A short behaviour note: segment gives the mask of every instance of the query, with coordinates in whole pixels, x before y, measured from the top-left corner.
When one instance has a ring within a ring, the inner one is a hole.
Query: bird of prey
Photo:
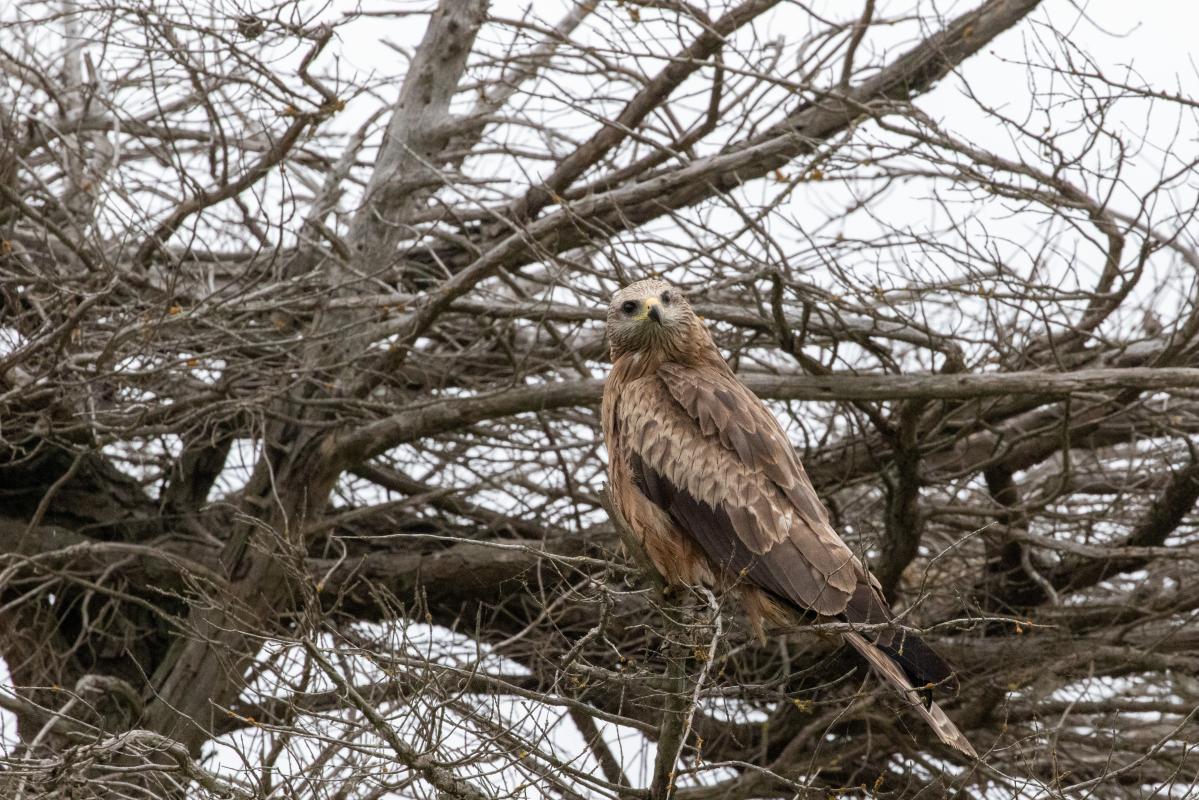
[[[667,584],[736,592],[759,638],[764,638],[764,625],[788,625],[812,617],[873,626],[842,635],[886,681],[896,687],[945,743],[976,759],[975,749],[931,697],[933,686],[957,688],[950,666],[918,637],[884,624],[894,619],[877,582],[830,525],[828,514],[774,414],[734,375],[682,293],[664,281],[653,279],[635,283],[615,293],[606,318],[613,366],[604,386],[602,415],[613,504]]]

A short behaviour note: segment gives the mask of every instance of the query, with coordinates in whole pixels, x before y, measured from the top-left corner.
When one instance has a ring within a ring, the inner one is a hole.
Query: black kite
[[[667,583],[737,591],[758,637],[763,637],[763,622],[790,626],[808,611],[827,619],[870,625],[885,623],[894,618],[877,582],[830,525],[827,510],[817,496],[794,449],[773,414],[731,371],[703,325],[679,290],[660,280],[645,280],[616,292],[608,311],[607,328],[614,365],[605,385],[602,413],[613,501]],[[931,698],[931,687],[957,684],[949,665],[918,637],[895,628],[873,628],[868,632],[849,632],[842,635],[890,684],[894,685],[946,743],[977,759],[972,745]]]

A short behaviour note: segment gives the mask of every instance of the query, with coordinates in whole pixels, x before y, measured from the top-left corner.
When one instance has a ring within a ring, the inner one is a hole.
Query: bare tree
[[[1199,554],[1199,242],[1194,97],[1085,52],[1073,40],[1080,9],[1030,0],[977,0],[954,11],[837,3],[828,16],[800,2],[585,2],[507,12],[482,0],[443,0],[433,9],[212,0],[208,2],[16,3],[0,15],[0,654],[10,673],[0,704],[11,715],[0,776],[4,797],[469,798],[1106,797],[1195,796],[1199,585],[1189,578]],[[780,414],[841,531],[879,576],[902,624],[923,631],[962,672],[961,694],[944,705],[984,756],[971,764],[946,749],[820,625],[763,648],[724,600],[682,597],[650,582],[605,511],[597,404],[605,368],[604,305],[616,286],[653,272],[684,286],[740,374]],[[1003,104],[980,81],[982,65],[1019,85]],[[395,38],[381,64],[355,60],[381,36]]]

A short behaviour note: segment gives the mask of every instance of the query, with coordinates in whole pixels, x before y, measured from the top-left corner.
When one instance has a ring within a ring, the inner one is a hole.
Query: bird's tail
[[[907,636],[900,654],[892,655],[884,648],[869,641],[859,633],[851,632],[844,634],[845,640],[859,652],[885,680],[897,688],[936,733],[943,742],[974,759],[978,759],[978,754],[964,735],[937,704],[929,698],[926,703],[919,690],[914,687],[903,660],[910,660],[919,652],[922,662],[926,651],[940,663],[945,663],[926,645],[913,636]],[[914,648],[912,642],[920,642]]]

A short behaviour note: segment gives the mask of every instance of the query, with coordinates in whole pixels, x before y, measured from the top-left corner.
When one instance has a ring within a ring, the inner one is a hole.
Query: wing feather
[[[647,497],[670,513],[673,519],[697,541],[715,567],[732,583],[742,578],[782,599],[794,602],[797,597],[810,598],[811,604],[822,606],[827,585],[823,577],[806,562],[795,548],[781,547],[766,557],[753,553],[738,536],[728,534],[735,526],[725,507],[713,508],[677,487],[635,456],[633,463],[634,480]]]
[[[842,614],[865,572],[850,549],[833,532],[818,501],[815,510],[798,506],[784,487],[806,480],[797,458],[782,451],[791,447],[764,405],[734,381],[672,380],[662,367],[658,373],[629,383],[617,408],[625,451],[636,454],[635,474],[646,496],[671,514],[682,529],[690,533],[716,566],[725,568],[796,606],[827,614]],[[757,406],[747,405],[747,396]]]
[[[695,420],[710,419],[716,427],[716,439],[743,464],[758,475],[758,482],[769,483],[786,498],[788,509],[797,519],[785,532],[810,562],[840,589],[852,591],[861,575],[845,568],[854,555],[831,527],[826,509],[816,494],[795,451],[770,410],[730,373],[713,369],[699,369],[668,362],[660,367],[657,374],[673,399]]]

